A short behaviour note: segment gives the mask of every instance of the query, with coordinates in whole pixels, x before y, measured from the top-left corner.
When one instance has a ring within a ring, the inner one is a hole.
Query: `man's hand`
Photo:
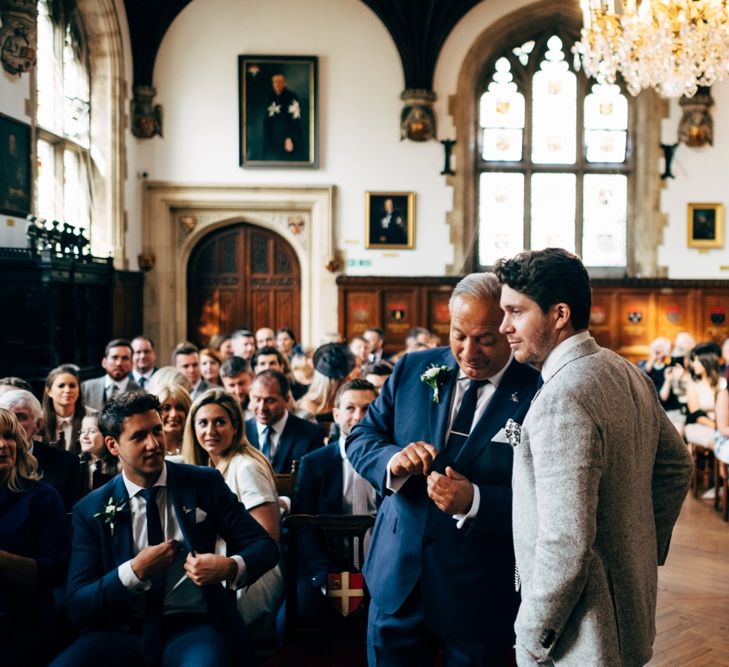
[[[179,543],[175,540],[168,540],[159,544],[145,547],[131,560],[131,566],[134,573],[140,580],[147,580],[163,573],[172,563],[179,548]]]
[[[437,454],[436,448],[432,445],[423,441],[408,444],[408,445],[392,459],[390,466],[390,472],[392,476],[397,477],[410,474],[411,475],[416,474],[429,475],[433,460]]]
[[[198,586],[202,586],[216,584],[226,580],[233,580],[238,572],[236,560],[221,555],[211,554],[197,554],[193,552],[188,554],[184,567],[187,576]]]
[[[294,149],[294,145],[292,139],[287,137],[284,141],[284,148],[285,152],[291,153]]]
[[[429,496],[440,510],[448,514],[465,514],[470,510],[473,499],[473,486],[469,480],[448,466],[444,475],[433,471],[427,478],[427,490]]]

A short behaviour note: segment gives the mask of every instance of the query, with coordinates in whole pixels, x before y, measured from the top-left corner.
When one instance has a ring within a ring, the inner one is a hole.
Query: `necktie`
[[[271,459],[271,432],[272,428],[270,425],[266,425],[263,431],[263,439],[262,443],[261,450],[265,457],[270,461]]]
[[[114,399],[119,393],[119,388],[117,384],[113,383],[108,387],[107,392],[107,401],[110,400]]]
[[[366,515],[370,513],[368,505],[368,499],[369,483],[354,470],[352,481],[351,493],[352,515]],[[354,564],[356,569],[361,569],[359,549],[359,538],[354,538],[353,546],[354,552]],[[369,530],[364,539],[364,556],[366,556],[369,546],[371,535]]]
[[[456,415],[451,425],[450,434],[447,442],[446,449],[449,450],[449,458],[453,462],[465,443],[470,432],[476,410],[478,398],[478,390],[489,381],[487,380],[470,380],[468,387],[462,399]]]
[[[145,613],[145,620],[142,638],[142,652],[148,662],[155,663],[161,654],[162,646],[161,637],[164,603],[165,575],[159,575],[151,579],[152,587],[146,592]],[[164,537],[159,510],[156,500],[157,491],[162,487],[155,486],[150,488],[143,489],[141,493],[146,502],[147,541],[149,547],[164,542]]]
[[[147,383],[147,378],[144,376],[140,376],[138,379],[138,383],[142,389],[145,389],[146,381]]]

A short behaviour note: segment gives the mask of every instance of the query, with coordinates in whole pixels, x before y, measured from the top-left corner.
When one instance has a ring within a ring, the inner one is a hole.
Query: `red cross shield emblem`
[[[331,605],[335,611],[345,617],[354,612],[360,605],[364,598],[364,581],[362,573],[348,572],[332,573],[328,574],[327,596]]]

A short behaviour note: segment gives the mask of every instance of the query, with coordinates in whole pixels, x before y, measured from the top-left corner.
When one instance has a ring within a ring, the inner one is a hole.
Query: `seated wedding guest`
[[[190,395],[193,400],[198,396],[205,392],[210,386],[207,381],[203,379],[200,366],[200,355],[197,346],[190,342],[184,342],[177,345],[174,349],[172,355],[172,362],[175,368],[181,372],[188,380],[191,386]]]
[[[378,362],[388,360],[388,355],[384,353],[385,333],[383,329],[379,327],[370,327],[363,333],[363,337],[366,339],[370,346],[370,352],[367,360],[370,365]]]
[[[250,408],[255,417],[246,421],[245,426],[247,438],[254,447],[258,448],[271,463],[275,473],[290,473],[294,462],[298,462],[307,453],[322,446],[323,442],[321,430],[315,425],[289,412],[290,386],[287,378],[283,373],[273,370],[264,370],[256,377],[250,389]]]
[[[406,337],[405,342],[406,347],[405,351],[408,352],[416,351],[420,349],[429,349],[433,347],[433,335],[427,328],[421,327],[412,327],[409,331]]]
[[[217,351],[209,347],[200,350],[200,364],[201,374],[204,380],[211,386],[220,386],[220,370],[223,359]]]
[[[96,410],[100,410],[109,399],[127,391],[134,391],[141,388],[130,376],[132,368],[132,350],[131,343],[124,339],[115,339],[107,343],[101,365],[107,373],[100,377],[84,381],[81,385],[82,396],[85,404]]]
[[[296,338],[292,329],[288,327],[281,327],[276,332],[276,346],[283,355],[290,361],[294,355],[304,353],[301,347],[297,342]]]
[[[54,667],[126,667],[130,665],[173,665],[181,667],[252,664],[252,651],[246,641],[246,629],[223,582],[235,588],[251,584],[279,562],[278,546],[244,508],[216,470],[164,461],[164,435],[158,399],[150,393],[128,393],[108,402],[98,420],[107,448],[121,460],[122,473],[80,501],[73,511],[73,544],[67,588],[69,617],[84,630],[78,639],[52,663]],[[218,535],[226,541],[228,557],[215,553]]]
[[[119,471],[117,458],[112,455],[106,446],[98,424],[98,413],[83,417],[78,441],[80,447],[82,496],[110,481]]]
[[[717,395],[725,387],[725,382],[719,373],[720,360],[714,351],[709,351],[704,346],[700,345],[695,347],[690,356],[692,377],[687,388],[687,421],[685,431],[686,440],[690,443],[713,449],[716,426],[715,413]]]
[[[721,348],[721,369],[722,375],[726,375],[729,370],[729,337],[723,341]]]
[[[293,378],[303,387],[308,388],[312,381],[314,372],[312,359],[309,355],[301,353],[293,356],[289,364]]]
[[[252,358],[251,364],[255,376],[263,370],[272,369],[285,373],[286,368],[283,355],[276,347],[270,346],[263,346],[256,351]]]
[[[0,395],[0,408],[4,408],[13,412],[28,439],[30,452],[36,459],[39,471],[42,475],[44,482],[54,487],[62,498],[66,511],[70,511],[79,496],[80,486],[80,466],[78,457],[71,452],[57,448],[39,440],[43,424],[43,417],[40,403],[32,393],[21,389],[15,389]]]
[[[334,404],[334,398],[340,386],[345,382],[358,376],[358,370],[355,357],[346,345],[339,343],[329,343],[317,348],[313,358],[314,372],[311,384],[308,391],[298,402],[299,409],[297,415],[327,426],[333,422],[332,412]]]
[[[250,361],[256,349],[256,342],[253,334],[254,333],[247,329],[241,329],[234,332],[231,336],[234,355]]]
[[[55,643],[55,614],[52,589],[63,583],[70,550],[70,537],[63,504],[58,492],[49,485],[40,481],[36,460],[29,452],[30,442],[11,410],[0,409],[0,663],[5,667],[39,667],[47,665],[52,656],[49,652]]]
[[[81,384],[78,367],[74,365],[69,364],[59,366],[51,371],[46,380],[42,406],[44,425],[47,440],[59,448],[71,451],[75,454],[79,455],[78,439],[83,417],[96,411],[85,406],[80,390]]]
[[[276,342],[276,338],[274,330],[268,327],[263,327],[256,330],[255,335],[256,347],[259,349],[269,346],[275,346]]]
[[[361,379],[354,379],[342,385],[335,398],[334,419],[339,428],[339,438],[336,442],[307,454],[301,459],[292,510],[296,514],[359,515],[376,513],[376,489],[353,469],[346,455],[345,441],[351,430],[365,415],[369,406],[377,398],[373,384]],[[314,535],[308,533],[302,538],[300,548],[298,598],[300,617],[313,625],[319,623],[330,609],[325,593],[329,568],[325,545]]]
[[[254,376],[249,362],[241,357],[233,356],[225,361],[221,367],[221,380],[226,391],[237,398],[247,419],[253,417],[252,413],[248,410],[249,402],[249,391]]]
[[[159,399],[161,406],[161,416],[165,441],[165,456],[167,460],[179,463],[183,462],[182,449],[185,424],[192,403],[192,399],[186,389],[182,385],[169,384],[158,388],[152,385],[154,395]]]
[[[363,371],[363,377],[374,386],[378,393],[384,385],[388,378],[393,373],[394,367],[389,361],[379,361],[367,366]]]
[[[196,465],[212,465],[222,474],[227,484],[249,513],[266,531],[272,539],[278,543],[280,534],[279,528],[280,516],[273,469],[267,459],[246,440],[243,416],[239,402],[223,389],[210,389],[193,403],[185,429],[183,456],[185,463]],[[255,622],[271,628],[283,595],[284,585],[281,569],[277,566],[267,572],[248,588],[237,590],[237,607],[247,626]]]
[[[146,390],[149,382],[152,376],[157,369],[155,366],[156,360],[156,351],[154,343],[151,339],[140,334],[131,340],[133,369],[132,367],[132,379],[142,388]]]
[[[225,334],[215,334],[209,339],[208,348],[215,350],[219,353],[223,361],[234,355],[231,337]]]
[[[362,336],[356,336],[350,341],[349,346],[350,350],[354,355],[358,365],[360,368],[367,365],[371,348],[367,339]]]

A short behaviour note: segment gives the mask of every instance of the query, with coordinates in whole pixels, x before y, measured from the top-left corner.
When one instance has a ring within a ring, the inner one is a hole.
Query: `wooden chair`
[[[717,511],[721,509],[725,523],[729,521],[729,499],[727,494],[729,493],[729,467],[726,462],[722,461],[715,457],[714,460],[714,475],[716,491],[714,501],[714,506]]]
[[[291,469],[289,473],[279,473],[275,474],[275,482],[278,495],[293,498],[295,489],[299,461],[297,460],[292,461]]]
[[[321,624],[313,628],[300,625],[298,610],[298,597],[300,550],[301,537],[308,531],[314,531],[320,535],[326,545],[331,574],[341,575],[343,604],[348,604],[347,581],[359,576],[359,570],[355,566],[355,561],[364,562],[364,537],[374,524],[374,516],[290,515],[282,521],[282,533],[285,537],[284,554],[284,567],[286,587],[286,603],[285,626],[282,649],[265,662],[266,667],[283,667],[294,664],[298,667],[323,667],[327,666],[366,667],[366,634],[369,597],[366,587],[362,586],[362,600],[354,611],[346,615],[336,613],[334,609]]]
[[[693,463],[691,478],[691,488],[694,498],[699,498],[702,491],[710,488],[714,457],[712,450],[703,446],[689,442],[688,446],[692,457]]]

